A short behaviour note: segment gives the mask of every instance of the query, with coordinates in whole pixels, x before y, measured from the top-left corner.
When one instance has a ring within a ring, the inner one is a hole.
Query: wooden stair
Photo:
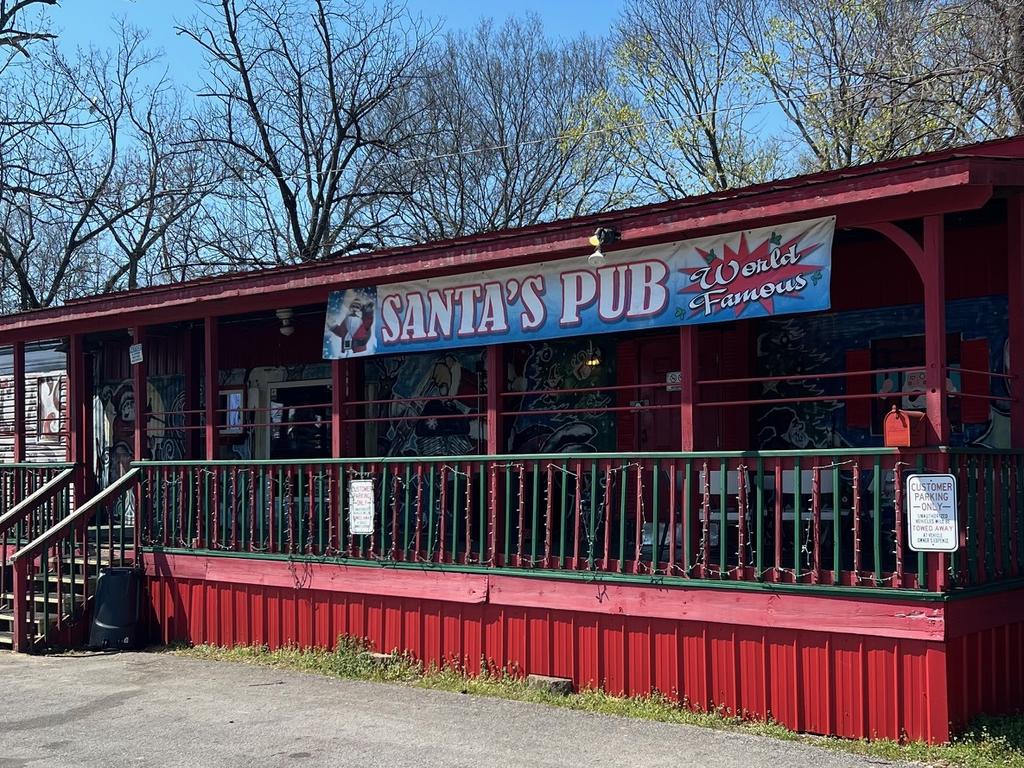
[[[120,553],[115,550],[114,557],[110,557],[109,552],[81,554],[62,559],[59,570],[53,561],[46,572],[39,571],[33,575],[34,586],[33,603],[37,642],[42,643],[58,625],[58,613],[63,621],[70,621],[82,615],[88,601],[92,600],[97,580],[97,569],[101,572],[107,568],[121,565]],[[13,650],[14,625],[15,619],[13,591],[0,592],[0,650]],[[59,582],[61,591],[58,598],[57,586]],[[31,616],[26,614],[26,619],[31,620]]]

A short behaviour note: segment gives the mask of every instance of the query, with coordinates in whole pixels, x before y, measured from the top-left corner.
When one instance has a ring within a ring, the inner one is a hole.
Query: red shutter
[[[633,341],[622,341],[617,345],[616,354],[616,385],[621,385],[637,384],[638,357],[637,343]],[[616,445],[618,451],[632,451],[637,449],[636,428],[636,412],[627,410],[617,412],[617,434]],[[630,402],[641,398],[635,389],[617,390],[617,406],[628,406]]]
[[[961,398],[961,420],[963,424],[986,424],[989,420],[989,400],[967,395],[990,395],[990,378],[980,373],[969,373],[968,371],[989,372],[989,348],[987,339],[975,339],[961,342],[960,353],[960,367],[965,370],[961,375],[960,387],[965,397]]]
[[[737,322],[723,328],[721,347],[720,368],[718,378],[725,379],[743,379],[749,377],[751,360],[750,339],[751,324],[747,322]],[[721,448],[725,450],[746,450],[750,448],[750,406],[723,406],[721,414]],[[724,400],[731,401],[751,398],[750,384],[738,383],[723,386]]]
[[[846,400],[846,427],[851,428],[871,429],[872,399],[864,397]],[[853,349],[845,352],[846,372],[865,371],[871,370],[871,354],[870,349]],[[846,380],[846,395],[866,395],[872,393],[872,374],[859,375],[861,376],[847,375]]]

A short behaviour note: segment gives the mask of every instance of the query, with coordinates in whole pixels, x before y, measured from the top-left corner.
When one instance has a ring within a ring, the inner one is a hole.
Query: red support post
[[[697,328],[691,325],[679,326],[680,372],[680,419],[681,451],[695,451],[695,411],[698,400],[697,385]]]
[[[501,345],[493,344],[487,347],[486,358],[487,393],[486,405],[487,409],[486,420],[486,450],[488,455],[493,456],[502,453],[503,424],[502,419],[502,394],[505,390],[506,382],[504,372],[504,351]]]
[[[217,407],[219,400],[219,369],[218,338],[218,321],[216,317],[207,316],[204,321],[204,379],[205,447],[204,451],[206,460],[213,460],[217,458],[218,420]]]
[[[73,499],[76,506],[84,502],[87,495],[86,479],[87,469],[84,465],[87,459],[85,451],[86,441],[84,427],[87,422],[85,415],[90,409],[87,403],[84,372],[86,360],[84,349],[84,340],[82,334],[72,334],[69,338],[67,365],[68,372],[67,376],[68,386],[66,411],[67,425],[67,440],[66,453],[68,461],[83,466],[76,474],[73,489]]]
[[[68,387],[66,411],[68,439],[66,449],[68,462],[79,462],[83,460],[82,451],[82,436],[81,432],[84,392],[82,371],[84,364],[84,350],[83,339],[80,334],[72,334],[69,338],[69,348],[67,362],[68,374]]]
[[[190,327],[184,333],[184,347],[182,356],[184,385],[184,417],[183,422],[185,429],[184,445],[185,457],[191,459],[197,456],[197,427],[199,422],[196,411],[200,400],[199,391],[198,365],[196,357],[197,347],[194,328]]]
[[[1024,448],[1024,194],[1017,193],[1008,199],[1008,278],[1007,283],[1009,339],[1009,354],[1010,364],[1017,373],[1008,380],[1011,398],[1010,406],[1011,444],[1013,448]]]
[[[926,268],[922,275],[924,286],[926,395],[926,408],[930,431],[929,442],[933,445],[948,445],[950,431],[947,406],[946,377],[945,271],[944,254],[944,219],[942,215],[932,215],[924,219],[924,251]]]
[[[135,418],[134,431],[133,456],[135,460],[143,460],[147,458],[148,442],[146,432],[146,419],[148,400],[147,366],[145,350],[141,361],[132,365],[132,375],[134,399],[134,414]],[[138,326],[132,329],[133,343],[145,347],[145,327]]]
[[[25,413],[26,391],[26,376],[25,345],[23,341],[18,341],[13,343],[13,387],[14,405],[13,424],[14,432],[13,459],[15,463],[25,461],[26,455],[26,432]]]
[[[346,390],[348,361],[343,359],[333,359],[331,364],[332,398],[331,423],[331,442],[332,450],[331,454],[333,458],[344,458],[345,444],[343,431],[344,427],[343,410],[346,397]]]

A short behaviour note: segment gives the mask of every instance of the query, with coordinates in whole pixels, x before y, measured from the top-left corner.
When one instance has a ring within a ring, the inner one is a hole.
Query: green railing
[[[82,500],[71,512],[40,531],[11,556],[13,576],[13,645],[15,650],[26,652],[54,638],[70,639],[67,633],[86,615],[99,576],[106,567],[137,564],[134,529],[124,524],[137,500],[139,471],[133,469],[87,500]]]
[[[951,558],[951,577],[956,584],[978,585],[1021,577],[1024,573],[1021,562],[1024,557],[1024,454],[1019,451],[996,451],[984,449],[950,449],[948,453],[950,470],[958,479],[958,488],[962,547]]]
[[[1016,576],[1024,526],[1017,523],[1024,483],[1013,484],[1022,471],[1020,454],[937,450],[921,451],[836,449],[817,451],[792,451],[476,456],[289,461],[137,462],[141,473],[140,537],[145,546],[183,551],[376,563],[400,567],[440,567],[582,577],[844,587],[938,591]],[[961,550],[953,555],[910,551],[903,497],[905,474],[918,471],[953,472],[960,477]],[[372,534],[352,531],[353,513],[367,512],[367,490],[372,500]],[[359,501],[356,480],[369,480]],[[999,537],[1012,530],[1011,542]]]
[[[72,486],[77,470],[73,465],[63,465],[59,467],[32,465],[28,467],[17,465],[13,468],[9,465],[0,470],[0,477],[7,477],[18,490],[5,496],[4,510],[0,515],[0,647],[13,643],[13,635],[16,597],[13,586],[12,556],[23,545],[70,515],[72,511]]]
[[[4,516],[12,508],[43,486],[59,473],[74,465],[66,462],[42,463],[33,463],[24,462],[0,464],[0,517]]]

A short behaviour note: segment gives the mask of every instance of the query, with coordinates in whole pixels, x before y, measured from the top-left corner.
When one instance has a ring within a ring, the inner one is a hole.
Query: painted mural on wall
[[[921,304],[810,316],[766,319],[760,323],[757,340],[757,371],[763,377],[846,371],[846,354],[852,350],[870,351],[871,368],[906,367],[900,360],[913,358],[912,366],[923,361],[923,351],[913,346],[923,344],[924,318]],[[913,370],[874,376],[873,393],[904,392],[912,393],[873,404],[871,426],[850,427],[844,402],[835,400],[758,406],[753,414],[757,445],[763,449],[816,448],[845,446],[866,447],[882,445],[879,426],[883,413],[893,402],[902,408],[923,409],[921,371]],[[955,353],[960,343],[985,339],[988,351],[988,371],[1009,374],[1006,297],[994,296],[947,303],[946,331]],[[990,400],[987,422],[983,417],[976,423],[960,423],[960,398],[949,398],[952,445],[972,445],[1000,448],[1009,447],[1009,400]],[[788,382],[766,382],[761,385],[761,398],[826,397],[845,393],[845,378]],[[1008,397],[1006,379],[990,378],[989,394],[997,398]],[[960,373],[951,372],[946,383],[947,391],[960,391]],[[957,362],[951,354],[951,366]]]
[[[509,412],[540,411],[506,418],[507,450],[512,453],[612,452],[616,447],[615,415],[600,411],[615,405],[614,394],[605,390],[573,394],[539,394],[504,398],[504,409]],[[610,386],[615,384],[615,347],[612,341],[592,344],[574,340],[539,342],[508,347],[506,354],[508,373],[507,392],[525,392]],[[567,409],[586,411],[582,413],[566,413]]]
[[[62,422],[61,415],[63,410],[62,395],[62,385],[60,377],[39,377],[36,381],[36,434],[40,440],[59,441],[62,428]]]
[[[221,390],[237,387],[243,394],[241,401],[243,405],[241,428],[236,431],[222,430],[220,445],[223,458],[251,459],[260,457],[257,445],[264,433],[251,426],[258,417],[263,421],[270,411],[264,395],[275,383],[322,380],[330,377],[330,367],[324,363],[281,367],[262,367],[221,371],[219,377]],[[102,487],[121,476],[127,469],[133,459],[135,404],[132,380],[100,384],[94,398],[94,435],[97,479]],[[147,425],[149,455],[156,460],[177,460],[185,458],[184,379],[181,375],[148,377],[147,411],[150,415]]]
[[[482,350],[453,350],[447,353],[390,356],[367,359],[364,377],[367,399],[389,401],[369,408],[371,417],[384,417],[384,421],[366,423],[366,453],[388,456],[428,456],[476,454],[485,452],[486,422],[480,412],[483,402],[474,396],[487,393]]]
[[[100,385],[96,390],[93,403],[95,473],[100,486],[104,487],[124,474],[133,459],[133,451],[135,416],[135,395],[131,380]],[[175,460],[184,458],[184,418],[181,412],[184,408],[184,384],[182,375],[149,377],[146,411],[151,414],[147,423],[150,456],[157,460]]]

